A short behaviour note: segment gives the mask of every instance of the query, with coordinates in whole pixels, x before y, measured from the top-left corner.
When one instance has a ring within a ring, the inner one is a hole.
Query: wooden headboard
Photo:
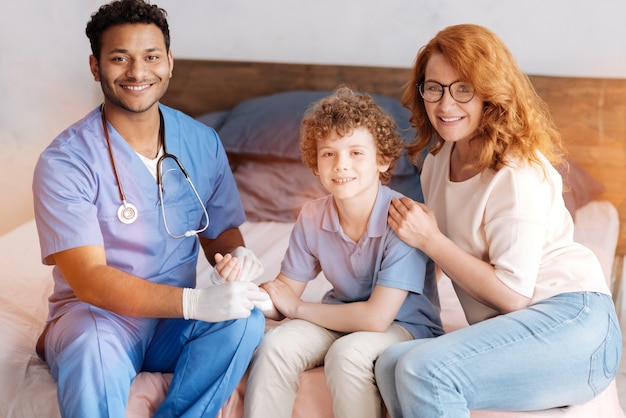
[[[332,90],[340,84],[346,84],[358,90],[401,98],[404,84],[409,80],[409,68],[368,67],[358,66],[221,61],[178,59],[175,63],[173,76],[169,89],[162,102],[194,116],[213,111],[230,109],[242,100],[279,92],[295,90]],[[606,192],[599,198],[611,201],[618,209],[620,220],[620,235],[617,254],[626,255],[626,79],[574,78],[531,75],[531,79],[540,94],[548,104],[557,125],[563,133],[570,157],[606,185]]]

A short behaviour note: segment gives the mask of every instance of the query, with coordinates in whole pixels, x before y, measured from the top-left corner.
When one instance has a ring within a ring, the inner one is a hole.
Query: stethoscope
[[[157,161],[156,169],[156,173],[162,217],[166,231],[172,238],[180,238],[194,236],[206,230],[209,225],[209,217],[205,206],[187,172],[178,158],[175,155],[167,153],[166,148],[164,121],[161,111],[159,109],[160,123],[159,135],[163,148],[163,153]],[[163,197],[163,178],[162,167],[163,161],[168,158],[174,160],[186,179],[199,203],[203,210],[203,215],[206,219],[206,223],[201,229],[195,230],[189,230],[179,235],[173,234],[170,230],[167,223],[165,212],[165,205]],[[113,170],[116,180],[121,201],[122,202],[117,211],[117,216],[120,221],[125,224],[131,224],[138,218],[138,209],[131,203],[127,202],[123,187],[117,169],[110,139],[105,115],[104,104],[102,104],[101,111],[102,125]]]

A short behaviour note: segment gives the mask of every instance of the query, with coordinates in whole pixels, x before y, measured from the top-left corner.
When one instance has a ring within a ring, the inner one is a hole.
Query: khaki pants
[[[299,376],[301,372],[323,365],[328,386],[333,398],[334,418],[371,418],[382,418],[382,401],[375,382],[374,373],[374,362],[383,350],[395,343],[411,340],[413,336],[403,327],[394,323],[384,332],[361,332],[345,333],[332,331],[307,321],[295,319],[285,322],[267,333],[253,355],[246,391],[244,405],[244,418],[290,418],[299,386]]]

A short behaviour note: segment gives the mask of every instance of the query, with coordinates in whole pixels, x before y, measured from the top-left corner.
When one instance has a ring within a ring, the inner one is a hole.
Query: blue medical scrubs
[[[183,287],[195,287],[196,265],[200,245],[196,236],[174,239],[167,234],[162,215],[164,208],[168,227],[174,235],[202,228],[207,222],[200,203],[172,159],[165,159],[163,166],[163,209],[155,179],[135,152],[111,125],[107,124],[115,163],[126,200],[137,207],[138,217],[134,223],[124,225],[116,215],[121,199],[102,125],[100,108],[97,108],[58,136],[43,152],[36,166],[33,187],[36,217],[43,262],[51,265],[53,254],[71,248],[90,245],[104,246],[108,265],[153,282]],[[215,416],[244,373],[251,355],[263,334],[264,318],[255,310],[250,318],[220,323],[209,323],[179,319],[152,319],[121,316],[79,301],[56,266],[53,271],[55,289],[49,300],[49,329],[45,343],[45,356],[59,387],[59,400],[63,416],[124,416],[130,382],[140,370],[175,372],[168,395],[157,416]],[[167,152],[176,155],[185,168],[209,214],[208,228],[199,235],[213,239],[228,228],[238,227],[245,219],[238,193],[224,150],[215,131],[176,110],[159,105],[164,118]]]

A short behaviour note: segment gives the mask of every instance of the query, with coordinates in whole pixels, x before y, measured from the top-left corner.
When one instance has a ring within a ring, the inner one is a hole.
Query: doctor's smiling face
[[[99,61],[93,54],[89,57],[91,71],[96,81],[101,83],[107,109],[114,106],[133,113],[139,113],[147,111],[153,108],[167,90],[173,69],[173,58],[171,50],[167,50],[163,33],[155,24],[134,23],[111,26],[102,35]]]

